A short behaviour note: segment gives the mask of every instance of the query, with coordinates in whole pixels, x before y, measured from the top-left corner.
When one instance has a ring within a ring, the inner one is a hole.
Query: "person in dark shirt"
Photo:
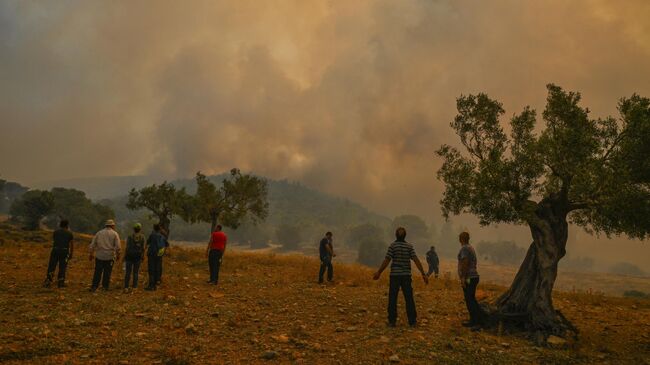
[[[53,232],[53,247],[50,256],[44,287],[50,287],[52,283],[55,270],[58,264],[59,269],[57,277],[57,284],[59,288],[65,287],[65,275],[68,261],[72,259],[73,251],[73,235],[69,229],[69,222],[66,220],[61,220],[59,227],[61,227]]]
[[[435,250],[435,246],[431,246],[429,251],[428,251],[426,255],[426,259],[428,264],[428,269],[427,276],[429,276],[430,277],[432,273],[435,273],[435,278],[438,278],[439,274],[439,258]]]
[[[471,327],[473,331],[479,330],[483,317],[483,312],[475,296],[476,291],[479,280],[479,275],[477,269],[477,257],[474,248],[469,244],[470,237],[468,232],[462,232],[459,236],[461,247],[458,256],[458,273],[463,291],[466,304],[470,317],[469,321],[463,322],[463,326],[467,327]]]
[[[124,291],[129,293],[129,289],[131,274],[133,277],[132,288],[138,288],[138,281],[140,265],[144,258],[145,242],[145,237],[141,232],[142,227],[140,223],[136,223],[133,228],[134,232],[127,239],[124,259],[125,263]]]
[[[327,278],[328,282],[333,282],[333,272],[332,259],[337,255],[334,253],[332,241],[333,236],[332,232],[327,232],[324,238],[320,241],[319,252],[320,259],[321,263],[319,273],[319,278],[318,283],[322,285],[323,281],[325,272],[327,269]]]
[[[378,271],[374,274],[373,279],[378,280],[385,269],[392,260],[390,277],[388,307],[388,325],[393,328],[396,324],[397,316],[397,300],[399,291],[401,287],[405,299],[408,322],[411,327],[416,326],[416,321],[417,315],[412,286],[411,267],[411,260],[413,260],[421,274],[426,285],[428,282],[428,277],[425,272],[421,263],[416,254],[412,244],[405,241],[406,231],[404,227],[398,227],[395,234],[396,240],[389,247],[385,258]]]
[[[149,236],[147,240],[147,248],[146,248],[148,264],[148,286],[144,289],[150,291],[156,290],[160,278],[161,258],[164,253],[165,243],[165,238],[161,233],[161,228],[159,224],[154,224],[153,231]]]

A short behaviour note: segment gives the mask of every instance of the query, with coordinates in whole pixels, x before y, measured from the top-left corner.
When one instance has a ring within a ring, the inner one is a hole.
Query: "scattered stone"
[[[567,341],[566,340],[562,338],[557,336],[552,335],[548,337],[546,341],[549,346],[555,348],[561,348],[566,347],[567,343]]]
[[[185,328],[186,333],[191,334],[196,334],[197,332],[195,325],[193,323],[189,323]]]
[[[342,327],[338,327],[334,330],[337,332],[344,332],[344,329]]]
[[[180,322],[176,321],[177,322],[173,322],[175,323],[173,324],[175,328],[181,328],[182,326],[182,324]]]
[[[211,317],[215,317],[213,318],[219,317],[219,312],[215,312],[211,314]]]
[[[389,343],[390,341],[390,339],[386,336],[381,336],[379,339],[380,342],[385,343]]]
[[[346,329],[346,330],[350,332],[356,331],[358,329],[354,326],[351,326]]]
[[[502,347],[507,349],[510,348],[510,344],[508,343],[503,342],[503,343],[500,344]]]
[[[395,354],[396,355],[393,355],[389,357],[389,361],[392,363],[399,363],[400,361],[400,360],[399,356]]]
[[[265,351],[262,355],[261,357],[266,360],[271,360],[276,358],[278,354],[274,351]]]

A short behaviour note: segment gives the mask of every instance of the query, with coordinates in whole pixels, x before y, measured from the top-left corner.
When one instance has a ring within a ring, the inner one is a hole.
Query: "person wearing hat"
[[[111,218],[105,222],[105,228],[96,233],[89,246],[89,261],[95,260],[95,266],[94,273],[90,290],[92,292],[96,291],[99,285],[101,279],[103,289],[108,291],[113,264],[120,256],[121,246],[119,234],[115,230],[115,223]]]
[[[129,287],[131,275],[133,276],[132,288],[137,288],[140,265],[144,258],[145,242],[145,236],[141,233],[142,227],[140,223],[136,223],[133,227],[133,233],[128,236],[126,245],[124,258],[125,264],[124,292],[130,292]]]
[[[431,246],[429,251],[426,254],[426,258],[428,265],[428,271],[427,276],[429,276],[430,277],[432,273],[435,273],[435,278],[438,278],[439,274],[439,258],[435,250],[435,246]]]

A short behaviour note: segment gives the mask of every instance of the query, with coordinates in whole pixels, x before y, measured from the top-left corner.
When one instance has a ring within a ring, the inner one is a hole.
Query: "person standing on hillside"
[[[59,227],[61,227],[53,232],[53,247],[50,255],[46,278],[43,286],[47,288],[51,286],[57,265],[59,269],[57,277],[57,286],[61,288],[65,287],[65,275],[68,261],[72,259],[73,251],[73,235],[69,229],[69,221],[64,219],[60,222]]]
[[[401,287],[405,299],[408,322],[411,327],[415,327],[417,315],[412,286],[411,267],[411,260],[413,260],[421,274],[424,282],[428,285],[428,277],[423,268],[421,263],[416,254],[412,244],[405,241],[406,231],[404,227],[398,227],[395,233],[396,241],[390,244],[385,258],[380,267],[373,277],[374,280],[378,280],[388,265],[392,260],[390,277],[388,307],[388,325],[395,328],[397,317],[397,300],[399,291]]]
[[[435,250],[435,246],[431,246],[429,251],[426,254],[426,258],[428,265],[428,269],[427,276],[429,276],[430,277],[432,273],[435,273],[435,278],[438,278],[439,274],[439,258]]]
[[[120,256],[121,246],[119,234],[115,230],[115,221],[108,219],[105,224],[105,228],[95,234],[89,247],[89,261],[95,260],[95,268],[90,291],[95,293],[100,283],[101,278],[103,290],[108,290],[113,266],[114,262],[118,260]]]
[[[165,238],[161,232],[161,228],[160,224],[154,224],[153,229],[147,240],[146,249],[148,264],[148,285],[144,290],[152,291],[156,290],[160,277],[160,272],[162,261],[162,255],[164,254],[165,244]]]
[[[141,263],[144,258],[145,242],[145,237],[141,232],[142,227],[140,223],[136,223],[133,228],[134,231],[127,239],[124,258],[125,262],[124,292],[129,292],[129,287],[131,275],[133,276],[132,288],[137,288],[138,284],[139,271]]]
[[[463,322],[463,326],[472,328],[472,330],[479,330],[483,317],[483,312],[475,297],[477,286],[479,282],[479,275],[477,269],[477,256],[474,249],[469,243],[470,237],[468,232],[462,232],[459,236],[461,247],[458,256],[458,273],[463,291],[466,304],[470,317],[469,321]]]
[[[333,236],[332,232],[327,232],[324,237],[320,242],[319,249],[319,253],[321,264],[320,266],[318,283],[321,284],[323,283],[325,271],[327,270],[327,278],[328,282],[333,282],[333,269],[332,260],[336,255],[333,249]]]
[[[212,234],[206,250],[206,255],[208,258],[210,277],[208,283],[214,285],[218,285],[220,267],[227,243],[227,235],[222,230],[222,225],[217,225],[214,232]]]
[[[158,274],[158,280],[157,285],[160,285],[162,282],[162,278],[164,262],[163,258],[168,255],[169,255],[169,231],[166,229],[161,225],[160,233],[161,233],[164,238],[164,249],[161,255],[160,256],[160,266]]]

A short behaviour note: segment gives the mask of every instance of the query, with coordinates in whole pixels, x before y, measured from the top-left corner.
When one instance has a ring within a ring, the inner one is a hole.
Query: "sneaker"
[[[64,288],[68,286],[65,284],[65,283],[61,282],[57,284],[58,288]]]
[[[389,327],[396,327],[396,323],[394,322],[388,322],[387,325]]]
[[[90,292],[94,292],[92,293],[96,292],[97,288],[94,288],[92,287],[87,290]]]
[[[410,322],[409,327],[414,328],[418,327],[417,326],[417,323],[411,323]]]
[[[470,328],[476,326],[476,323],[471,321],[464,321],[460,324],[464,327]]]
[[[123,289],[123,293],[126,294],[130,293],[130,289],[128,287]]]
[[[43,283],[43,287],[46,288],[50,288],[51,286],[51,282],[47,280]]]
[[[148,291],[154,291],[157,289],[154,287],[147,287],[143,290]]]
[[[470,328],[471,332],[480,332],[482,329],[480,325],[475,325]]]

